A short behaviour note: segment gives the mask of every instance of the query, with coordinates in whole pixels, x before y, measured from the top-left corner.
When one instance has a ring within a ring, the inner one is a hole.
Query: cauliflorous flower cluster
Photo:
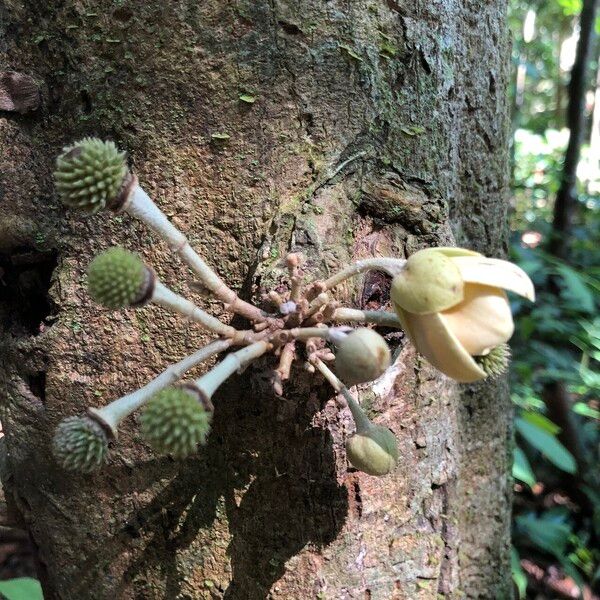
[[[534,300],[533,286],[527,275],[515,265],[460,248],[429,248],[417,252],[406,260],[386,257],[367,259],[352,264],[327,279],[305,283],[300,254],[289,254],[287,260],[290,282],[288,294],[267,293],[270,309],[265,310],[241,299],[193,249],[186,238],[146,194],[126,167],[125,156],[113,143],[88,137],[69,147],[58,157],[55,178],[58,192],[66,206],[91,214],[106,208],[131,215],[153,229],[189,267],[197,280],[232,312],[247,318],[252,327],[243,331],[227,325],[163,284],[139,256],[120,247],[110,248],[93,259],[88,270],[88,290],[95,301],[110,309],[141,307],[150,301],[184,316],[215,335],[217,339],[171,366],[143,387],[101,408],[89,408],[86,415],[66,417],[57,427],[53,442],[54,457],[66,469],[88,473],[107,462],[110,442],[116,439],[119,423],[140,408],[142,435],[156,452],[182,458],[195,452],[208,438],[213,411],[212,396],[228,377],[269,352],[280,359],[271,379],[276,393],[281,394],[295,356],[304,355],[307,371],[319,372],[346,401],[357,428],[346,442],[347,459],[356,468],[371,475],[385,475],[394,469],[399,459],[396,438],[389,428],[372,423],[347,388],[379,378],[391,364],[391,352],[383,337],[370,327],[350,328],[349,322],[402,327],[419,351],[437,369],[460,382],[472,382],[505,372],[510,354],[507,344],[514,327],[505,289]],[[372,269],[383,271],[393,277],[391,296],[395,312],[357,310],[339,306],[330,291],[344,280]],[[194,381],[175,385],[192,367],[229,350],[213,369]],[[334,363],[334,372],[326,363]]]

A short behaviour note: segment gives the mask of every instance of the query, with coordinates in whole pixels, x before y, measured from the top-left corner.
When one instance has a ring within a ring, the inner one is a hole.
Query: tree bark
[[[194,326],[155,308],[111,314],[95,307],[84,290],[84,272],[93,254],[118,243],[143,253],[164,280],[189,293],[189,276],[157,239],[135,221],[99,215],[85,220],[62,209],[50,180],[54,160],[62,145],[88,134],[111,138],[128,151],[135,171],[147,191],[226,280],[248,299],[284,279],[283,257],[290,249],[304,252],[312,275],[326,275],[355,258],[381,254],[403,256],[425,246],[457,243],[497,257],[506,252],[507,126],[506,86],[508,51],[505,3],[444,0],[430,2],[281,0],[55,3],[5,0],[0,11],[0,41],[5,68],[31,75],[41,85],[42,107],[32,114],[1,113],[0,228],[3,421],[7,450],[3,484],[37,547],[46,600],[196,598],[510,598],[509,564],[511,407],[504,381],[460,388],[434,371],[399,334],[392,338],[400,357],[393,375],[360,396],[375,421],[389,425],[399,438],[401,461],[395,473],[380,479],[348,470],[343,449],[351,423],[346,411],[339,411],[327,385],[297,368],[281,399],[263,382],[272,365],[268,357],[226,385],[216,399],[215,423],[206,448],[182,463],[154,456],[140,439],[135,417],[125,422],[108,466],[93,476],[70,475],[59,469],[49,451],[53,429],[61,418],[107,402],[147,382],[152,376],[208,340]],[[345,285],[339,298],[361,305],[385,306],[389,298],[376,276]],[[227,318],[219,304],[195,297],[215,314]],[[239,100],[241,93],[255,96],[252,105]]]

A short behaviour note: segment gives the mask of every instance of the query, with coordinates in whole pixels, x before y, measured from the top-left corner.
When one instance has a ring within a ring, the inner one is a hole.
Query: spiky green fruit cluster
[[[491,377],[498,376],[506,372],[510,361],[511,354],[509,345],[505,343],[491,349],[488,354],[474,357],[475,360],[487,375]]]
[[[212,413],[206,410],[198,398],[194,393],[182,388],[170,387],[160,392],[150,401],[141,417],[142,434],[158,454],[169,454],[177,458],[183,458],[195,452],[199,444],[204,444],[210,429]]]
[[[66,470],[88,473],[100,467],[106,461],[108,450],[108,440],[106,434],[100,425],[89,417],[72,416],[67,418],[60,422],[55,431],[52,448],[53,454],[58,463]]]
[[[69,207],[79,209],[89,214],[93,214],[103,209],[115,199],[119,193],[127,172],[125,153],[119,151],[113,142],[87,137],[64,149],[62,154],[58,156],[54,175],[56,186],[63,203]]]
[[[148,270],[139,256],[120,247],[113,247],[96,256],[88,268],[88,290],[93,299],[100,304],[108,308],[114,309],[127,307],[144,297],[145,287],[148,283]]]

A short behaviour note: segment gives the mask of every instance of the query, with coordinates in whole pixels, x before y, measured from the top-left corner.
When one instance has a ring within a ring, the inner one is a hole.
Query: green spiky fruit
[[[399,457],[397,441],[393,433],[388,428],[376,425],[372,425],[365,430],[359,431],[349,438],[346,444],[347,457],[352,466],[370,475],[381,476],[388,474],[396,467]]]
[[[120,247],[113,247],[95,257],[88,268],[88,290],[93,299],[100,304],[108,308],[115,309],[129,306],[142,298],[146,291],[146,286],[149,285],[148,270],[139,256]]]
[[[89,214],[93,214],[103,209],[113,201],[118,195],[127,172],[125,153],[119,151],[113,142],[87,137],[72,145],[64,148],[62,154],[58,156],[54,175],[56,187],[63,203],[68,207],[79,209]]]
[[[164,454],[169,454],[177,458],[183,458],[195,452],[199,444],[204,444],[210,429],[212,413],[206,410],[196,395],[192,392],[181,388],[171,387],[160,392],[150,401],[141,417],[142,432],[145,438],[157,453]]]
[[[507,369],[510,362],[511,353],[508,344],[502,344],[493,348],[492,348],[488,354],[479,356],[474,356],[474,359],[487,375],[491,377],[498,376],[506,372]]]
[[[108,440],[106,434],[100,425],[89,417],[72,416],[67,418],[60,422],[55,431],[52,448],[53,454],[58,463],[66,470],[87,473],[97,469],[106,462],[108,451]]]

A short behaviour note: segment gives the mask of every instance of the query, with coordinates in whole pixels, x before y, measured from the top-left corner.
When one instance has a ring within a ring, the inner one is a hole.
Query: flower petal
[[[405,312],[401,307],[395,305],[395,309],[403,326],[405,331],[410,337],[418,352],[424,356],[433,366],[448,376],[460,382],[471,382],[486,378],[486,374],[463,347],[444,321],[442,316],[438,313],[419,315]]]
[[[506,342],[513,335],[514,325],[509,303],[505,292],[498,288],[485,285],[467,284],[464,288],[464,300],[459,304],[441,313],[444,321],[467,352],[471,355],[479,355],[484,354],[490,349]]]
[[[430,249],[440,252],[448,257],[459,257],[463,256],[480,257],[483,255],[474,251],[462,248],[456,247],[435,247]]]
[[[532,301],[535,301],[535,292],[533,284],[528,275],[517,265],[507,261],[479,256],[455,256],[451,258],[459,269],[465,283],[481,284],[505,289],[516,293]]]

